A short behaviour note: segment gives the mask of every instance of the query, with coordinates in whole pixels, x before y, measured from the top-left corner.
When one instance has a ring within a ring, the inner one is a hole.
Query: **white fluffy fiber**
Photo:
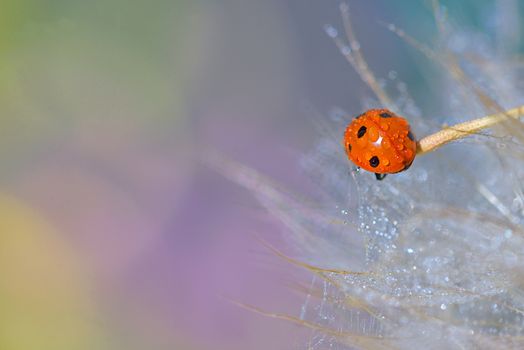
[[[298,200],[296,196],[280,190],[267,179],[247,167],[227,161],[216,154],[207,159],[230,178],[251,190],[269,212],[283,222],[289,230],[289,241],[295,254],[290,262],[311,271],[311,281],[301,281],[308,286],[303,309],[290,317],[296,322],[312,329],[311,338],[304,341],[304,347],[314,349],[467,349],[524,348],[524,192],[522,183],[524,167],[524,129],[519,121],[450,145],[416,160],[410,170],[378,182],[371,173],[356,171],[348,162],[340,142],[345,125],[351,118],[341,113],[332,113],[330,117],[320,121],[318,146],[303,159],[304,170],[318,182],[320,195],[310,201]],[[438,49],[438,56],[428,58],[442,73],[442,95],[434,98],[446,104],[449,117],[441,120],[449,124],[492,113],[499,108],[511,108],[523,104],[521,62],[500,49],[502,45],[490,45],[483,35],[458,29],[439,15],[442,32],[431,48]],[[422,114],[408,95],[409,89],[392,75],[384,89],[391,97],[396,111],[411,120],[415,129],[423,132],[436,131],[441,126]],[[370,98],[364,107],[377,106],[379,101]],[[453,71],[458,66],[465,76]]]

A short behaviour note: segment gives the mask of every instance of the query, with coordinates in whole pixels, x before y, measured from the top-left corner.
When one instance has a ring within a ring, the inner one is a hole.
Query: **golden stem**
[[[444,129],[425,137],[418,141],[417,146],[417,154],[420,155],[430,152],[440,147],[445,144],[465,137],[492,126],[506,120],[509,118],[517,119],[524,114],[524,105],[504,112],[495,114],[458,124]]]

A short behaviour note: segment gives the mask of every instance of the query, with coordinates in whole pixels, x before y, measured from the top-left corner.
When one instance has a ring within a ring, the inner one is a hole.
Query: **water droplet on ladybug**
[[[375,142],[378,140],[379,136],[379,132],[375,126],[373,126],[368,129],[368,135],[369,141],[374,142]]]

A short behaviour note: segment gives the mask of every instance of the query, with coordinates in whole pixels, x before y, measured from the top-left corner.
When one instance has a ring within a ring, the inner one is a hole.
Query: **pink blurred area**
[[[307,188],[308,184],[297,165],[301,155],[310,145],[314,129],[306,116],[309,104],[323,111],[342,99],[355,112],[362,86],[322,31],[324,22],[338,20],[336,6],[310,1],[305,4],[295,1],[228,1],[214,4],[198,3],[188,14],[196,24],[184,29],[184,63],[155,78],[167,97],[156,102],[129,85],[133,80],[140,86],[141,73],[124,80],[105,75],[88,59],[82,62],[85,68],[71,68],[68,62],[50,63],[34,76],[35,67],[20,72],[20,88],[31,102],[21,116],[43,115],[45,120],[23,135],[31,140],[25,143],[19,138],[7,163],[3,189],[34,210],[58,233],[72,257],[59,257],[62,264],[76,265],[86,286],[82,291],[90,301],[90,315],[86,318],[107,342],[107,348],[178,349],[288,349],[304,344],[304,331],[289,323],[259,315],[231,303],[229,299],[257,306],[265,310],[298,316],[304,296],[289,287],[298,273],[262,247],[255,237],[261,237],[282,247],[284,228],[265,213],[248,192],[231,183],[199,162],[199,155],[207,149],[215,149],[238,161],[243,162],[295,189]],[[171,47],[166,40],[164,54],[175,62],[179,57],[179,47]],[[48,122],[45,117],[62,115]],[[57,59],[51,53],[45,59]]]

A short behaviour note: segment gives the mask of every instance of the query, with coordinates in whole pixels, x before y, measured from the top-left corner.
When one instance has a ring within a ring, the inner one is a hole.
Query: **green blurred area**
[[[0,15],[0,140],[1,154],[8,149],[29,147],[36,142],[63,132],[85,120],[111,121],[108,126],[117,128],[120,122],[154,134],[163,132],[166,127],[173,129],[184,116],[184,105],[194,69],[198,64],[199,32],[194,20],[198,15],[196,3],[188,1],[155,1],[151,2],[115,0],[77,1],[2,1]]]
[[[103,334],[98,324],[89,296],[89,283],[84,277],[78,260],[52,227],[39,215],[19,201],[9,196],[0,196],[0,277],[0,348],[8,350],[29,349],[84,349],[101,348],[101,344],[107,342],[107,336]]]
[[[119,139],[122,145],[131,149],[145,139],[168,138],[185,122],[186,101],[199,61],[201,45],[200,29],[194,19],[201,15],[197,3],[190,1],[162,1],[108,0],[78,1],[0,0],[0,154],[2,175],[0,180],[9,184],[12,179],[22,176],[18,167],[34,163],[37,153],[49,146],[67,150],[80,136],[82,144],[100,146],[100,152],[113,149],[114,143],[101,143],[99,135],[104,132],[106,140]],[[92,293],[95,288],[77,253],[66,244],[69,232],[61,232],[46,221],[41,213],[14,197],[4,195],[10,191],[6,185],[0,192],[0,349],[79,349],[130,348],[122,345],[122,341],[139,342],[134,335],[118,338],[94,304]]]

